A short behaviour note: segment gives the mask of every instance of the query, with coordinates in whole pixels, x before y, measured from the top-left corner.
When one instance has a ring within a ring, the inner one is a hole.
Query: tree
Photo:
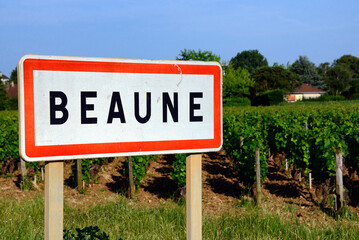
[[[356,57],[351,55],[344,55],[338,59],[334,61],[333,66],[337,66],[340,65],[348,70],[351,78],[359,78],[359,58]]]
[[[230,62],[233,66],[235,69],[240,68],[245,69],[251,74],[258,68],[265,66],[269,66],[266,58],[261,54],[260,54],[258,50],[246,50],[239,53],[234,57],[230,60]]]
[[[197,50],[199,51],[183,49],[185,50],[181,50],[179,57],[176,57],[176,60],[189,60],[208,61],[215,61],[220,62],[220,56],[212,53],[211,51],[205,51]]]
[[[310,62],[308,58],[305,56],[299,56],[299,59],[294,62],[290,67],[289,70],[299,75],[301,79],[302,82],[317,88],[321,89],[325,89],[326,87],[325,81],[323,79],[318,73],[314,63]]]
[[[0,111],[3,110],[7,109],[7,98],[6,94],[7,95],[5,90],[5,86],[0,80]]]
[[[15,82],[13,83],[17,84],[17,67],[15,67],[15,68],[11,73],[10,78],[10,82]]]
[[[318,65],[320,66],[317,67],[317,71],[318,73],[323,79],[324,80],[326,76],[328,71],[329,71],[331,67],[330,68],[330,64],[329,62],[325,62]]]
[[[345,67],[344,66],[339,64],[335,66],[329,70],[325,79],[329,90],[329,93],[333,95],[340,95],[343,91],[348,90],[350,86],[351,74],[349,70]]]
[[[235,69],[232,65],[233,64],[229,64],[225,69],[224,67],[223,82],[223,98],[236,97],[241,97],[245,96],[249,94],[249,87],[250,87],[254,86],[254,82],[251,78],[249,73],[244,69],[239,68]]]
[[[296,74],[286,69],[281,66],[277,66],[271,67],[266,66],[258,69],[252,74],[252,77],[255,82],[254,87],[256,93],[263,92],[270,90],[277,89],[281,89],[287,92],[292,92],[302,84],[300,77]]]

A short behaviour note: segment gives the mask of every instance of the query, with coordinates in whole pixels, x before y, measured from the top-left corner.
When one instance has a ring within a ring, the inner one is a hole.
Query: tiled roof
[[[303,83],[301,87],[295,90],[293,93],[324,93],[326,92],[322,90],[314,87],[307,84]]]

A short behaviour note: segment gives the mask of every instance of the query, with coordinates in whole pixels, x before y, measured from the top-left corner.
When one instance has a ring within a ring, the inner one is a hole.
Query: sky
[[[0,0],[0,71],[8,77],[22,56],[27,54],[145,59],[175,60],[181,50],[188,49],[210,51],[220,56],[222,61],[228,61],[241,51],[256,49],[267,58],[270,65],[277,63],[286,65],[292,63],[301,56],[306,56],[317,65],[324,62],[332,62],[343,55],[348,54],[359,57],[359,0],[303,0],[299,1],[285,0],[153,0]]]

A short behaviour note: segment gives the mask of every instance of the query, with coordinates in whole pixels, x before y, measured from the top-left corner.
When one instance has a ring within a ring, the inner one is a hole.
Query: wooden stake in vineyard
[[[77,179],[76,183],[77,181],[77,190],[80,192],[84,191],[83,190],[82,172],[82,160],[80,159],[78,159],[76,163],[77,165],[76,164],[77,169],[75,170],[77,170],[76,175]]]
[[[133,170],[132,157],[130,157],[132,156],[128,157],[128,169],[129,177],[128,175],[129,179],[129,197],[132,198],[134,197],[135,193],[135,187],[133,175]]]
[[[21,173],[21,190],[23,190],[24,183],[27,179],[26,180],[27,176],[26,164],[25,161],[21,158],[20,157]]]
[[[257,190],[256,198],[256,202],[258,206],[261,204],[261,190],[260,167],[260,155],[259,148],[256,148],[255,152],[256,166],[256,192]]]
[[[336,186],[337,206],[337,210],[340,211],[343,206],[344,208],[344,204],[343,179],[343,163],[342,152],[341,150],[337,150],[336,153]]]

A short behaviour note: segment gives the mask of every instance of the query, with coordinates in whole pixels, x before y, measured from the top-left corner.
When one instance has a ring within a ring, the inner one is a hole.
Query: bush
[[[8,98],[7,103],[7,109],[10,110],[18,110],[18,98]]]
[[[359,93],[356,93],[354,94],[350,97],[350,100],[359,100]]]
[[[275,89],[277,90],[270,90],[259,94],[254,98],[252,102],[252,106],[264,106],[277,105],[283,102],[284,100],[284,91],[279,89]]]
[[[186,182],[186,154],[175,154],[174,157],[175,159],[172,166],[173,166],[173,171],[171,174],[172,179],[175,181],[178,187],[182,187],[185,186]]]
[[[18,134],[18,120],[16,116],[11,116],[7,114],[2,115],[4,116],[0,116],[0,174],[4,174],[8,173],[8,171],[12,172],[17,164],[14,164],[20,159],[19,152],[19,148],[18,141],[19,143]]]
[[[251,104],[250,100],[248,98],[236,97],[231,97],[229,98],[225,98],[223,101],[226,106],[250,106]]]

